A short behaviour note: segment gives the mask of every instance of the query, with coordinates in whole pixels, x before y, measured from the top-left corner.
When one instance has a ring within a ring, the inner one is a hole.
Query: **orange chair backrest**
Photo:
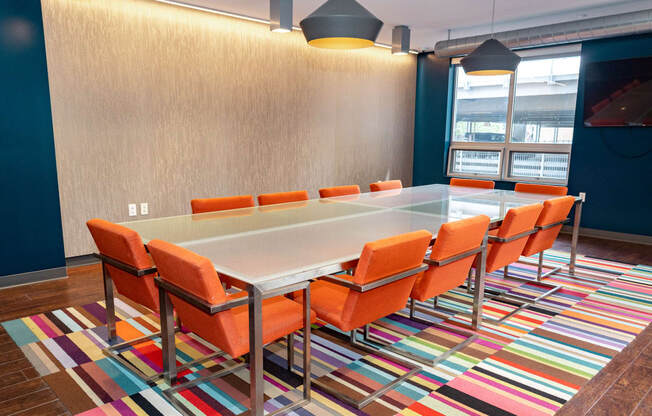
[[[536,225],[541,227],[559,222],[565,220],[573,206],[575,199],[571,196],[564,196],[544,201],[544,207],[537,221]],[[558,225],[544,230],[540,230],[536,233],[530,236],[522,254],[528,256],[535,254],[548,249],[552,247],[562,228],[563,224]]]
[[[487,231],[491,219],[486,214],[473,217],[443,224],[440,228],[430,256],[432,260],[440,261],[469,251],[481,247],[483,239]],[[423,301],[444,293],[459,286],[464,282],[477,255],[472,255],[441,266],[432,266],[416,281],[411,294],[412,298]]]
[[[486,180],[467,179],[459,178],[451,178],[450,183],[451,186],[469,187],[487,189],[494,189],[495,185],[494,181]]]
[[[258,202],[261,206],[293,202],[309,200],[309,196],[307,191],[304,190],[300,191],[295,191],[278,193],[274,193],[262,194],[258,196]]]
[[[542,204],[538,203],[510,209],[507,213],[501,225],[496,234],[499,237],[507,239],[534,229],[537,220],[543,208]],[[490,242],[490,245],[487,257],[486,270],[489,273],[516,262],[519,258],[528,240],[529,235],[507,242]]]
[[[252,195],[245,195],[243,196],[239,196],[216,198],[195,199],[191,200],[191,205],[192,213],[194,214],[219,211],[254,207],[255,205],[254,199]]]
[[[126,227],[100,219],[91,219],[86,223],[100,254],[106,256],[138,269],[146,269],[154,266],[146,251],[143,243],[138,233]],[[156,273],[139,277],[106,264],[105,266],[116,287],[118,293],[156,312],[159,311],[158,291],[153,280]]]
[[[421,230],[367,243],[364,247],[361,256],[352,279],[354,283],[362,285],[418,267],[423,263],[424,256],[432,238],[431,233]],[[414,275],[363,293],[350,290],[344,305],[342,319],[345,331],[362,326],[402,309],[406,303],[417,275]]]
[[[161,279],[178,287],[211,304],[225,303],[227,297],[220,280],[210,260],[186,249],[161,240],[151,240],[147,246],[157,266]],[[239,342],[236,322],[231,310],[222,311],[214,315],[210,315],[200,310],[174,295],[170,295],[174,308],[184,325],[199,336],[213,343],[224,351],[231,351]]]
[[[552,195],[563,196],[567,195],[568,188],[563,186],[545,185],[538,184],[520,183],[515,184],[515,192],[531,193],[538,194]]]
[[[347,185],[345,186],[340,186],[327,188],[323,188],[319,190],[320,198],[327,198],[341,196],[360,194],[360,189],[358,185]]]
[[[391,190],[399,189],[403,188],[401,180],[389,180],[391,181],[377,182],[373,183],[369,185],[371,192],[375,192]]]

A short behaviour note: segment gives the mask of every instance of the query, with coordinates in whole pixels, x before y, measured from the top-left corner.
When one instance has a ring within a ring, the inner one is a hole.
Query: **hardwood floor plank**
[[[632,365],[616,382],[613,386],[595,405],[588,414],[592,416],[610,416],[618,414],[628,415],[635,410],[638,405],[648,392],[650,384],[652,381],[652,368],[638,365]]]
[[[0,375],[0,394],[2,394],[3,389],[14,384],[22,382],[28,380],[25,374],[21,371],[5,374]],[[0,396],[0,400],[2,400],[3,396]]]
[[[12,414],[11,416],[51,416],[70,415],[70,414],[60,401],[57,400],[29,409]]]
[[[0,416],[8,416],[18,412],[28,410],[57,400],[56,395],[48,388],[41,390],[33,393],[27,396],[21,396],[12,398],[1,403],[0,408]]]
[[[22,381],[8,386],[0,389],[0,406],[2,408],[4,401],[11,398],[35,394],[34,393],[44,389],[49,389],[48,385],[40,378],[34,378],[34,379]]]

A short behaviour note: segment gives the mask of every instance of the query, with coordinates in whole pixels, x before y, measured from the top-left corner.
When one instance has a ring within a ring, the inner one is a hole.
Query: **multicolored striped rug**
[[[348,415],[552,415],[652,321],[652,268],[580,256],[576,276],[571,277],[565,268],[545,281],[563,288],[534,305],[515,312],[516,306],[496,300],[487,300],[484,305],[485,320],[476,340],[434,367],[428,367],[360,411],[314,388],[312,404],[294,412],[299,415],[343,414]],[[163,381],[149,386],[116,361],[104,356],[101,350],[107,346],[103,302],[67,308],[2,323],[8,333],[41,375],[72,413],[88,416],[141,415],[178,415],[177,411],[163,398],[160,392],[168,387]],[[361,397],[406,371],[396,363],[376,355],[369,355],[348,345],[348,336],[329,326],[314,325],[312,341],[312,376],[348,395]],[[375,322],[369,331],[400,349],[428,358],[435,358],[465,339],[456,333],[408,320],[406,310]],[[246,411],[249,404],[248,371],[246,367],[225,377],[180,392],[176,397],[197,415],[236,415]],[[265,386],[266,410],[273,412],[301,396],[302,378],[286,369],[286,345],[281,342],[267,346],[265,353]],[[139,307],[117,300],[118,336],[126,340],[159,331],[158,317]],[[439,297],[443,324],[451,326],[468,324],[472,298],[463,287]],[[143,372],[152,374],[161,370],[160,342],[156,339],[122,352],[122,356]],[[546,290],[535,283],[522,283],[504,279],[501,271],[488,275],[487,288],[534,298]],[[214,347],[192,334],[179,333],[177,337],[177,358],[181,364],[215,351]],[[227,358],[217,358],[180,373],[183,381],[212,373],[235,363]],[[510,267],[510,275],[534,279],[537,267],[519,263]],[[567,253],[551,252],[546,254],[546,262],[565,265],[569,262]],[[301,375],[302,338],[297,333],[295,371]]]

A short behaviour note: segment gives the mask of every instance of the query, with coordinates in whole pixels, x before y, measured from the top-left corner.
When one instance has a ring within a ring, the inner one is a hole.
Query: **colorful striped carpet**
[[[484,306],[485,320],[476,340],[435,367],[428,367],[360,411],[314,388],[312,403],[292,414],[303,415],[549,415],[554,413],[652,321],[652,267],[579,256],[576,277],[571,277],[565,268],[545,281],[563,288],[535,305],[515,312],[515,305],[487,299]],[[149,386],[114,360],[104,356],[101,350],[107,346],[103,302],[68,308],[1,323],[32,364],[72,413],[88,416],[143,415],[178,415],[177,411],[159,394],[169,386],[162,382]],[[355,349],[347,343],[348,335],[328,326],[314,325],[312,342],[312,376],[348,395],[360,398],[407,370],[393,362]],[[465,339],[453,332],[410,321],[404,311],[373,323],[371,332],[400,349],[428,358],[435,358]],[[197,415],[235,415],[248,411],[248,370],[244,368],[225,377],[179,392],[176,397]],[[302,378],[286,370],[286,349],[283,341],[266,347],[265,356],[265,394],[267,411],[278,409],[301,396]],[[127,340],[158,331],[158,317],[138,307],[117,300],[118,337]],[[439,297],[443,324],[451,326],[468,324],[472,298],[463,287]],[[122,356],[143,372],[150,374],[161,370],[160,342],[156,339],[124,351]],[[522,283],[503,279],[502,270],[487,277],[487,288],[534,298],[547,290],[533,283]],[[179,333],[177,337],[177,357],[180,364],[191,361],[216,349],[193,334]],[[211,360],[181,373],[182,381],[208,374],[235,363],[227,357]],[[520,263],[510,267],[510,275],[531,278],[535,277],[536,267]],[[546,254],[546,262],[562,265],[569,263],[567,253],[551,252]],[[302,338],[297,334],[295,372],[301,374]]]

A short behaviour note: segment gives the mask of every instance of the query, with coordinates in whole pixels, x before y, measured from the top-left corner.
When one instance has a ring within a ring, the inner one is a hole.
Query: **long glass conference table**
[[[262,415],[264,396],[263,385],[262,302],[263,298],[293,291],[293,286],[321,276],[342,271],[343,263],[358,259],[365,243],[403,233],[424,229],[432,233],[435,240],[440,226],[445,223],[482,214],[491,217],[491,228],[499,227],[508,209],[544,201],[555,196],[450,186],[437,184],[395,190],[209,213],[151,219],[124,223],[128,227],[138,232],[146,243],[156,238],[180,245],[211,260],[218,274],[224,274],[241,282],[249,294],[251,403],[251,415]],[[472,328],[477,329],[481,323],[484,289],[487,237],[485,237],[476,275],[472,317]],[[576,199],[569,273],[574,275],[578,231],[581,213],[582,199]],[[168,379],[176,374],[174,360],[164,367]],[[172,319],[171,310],[168,317],[161,313],[162,329],[165,320]],[[171,349],[164,345],[164,351]]]

